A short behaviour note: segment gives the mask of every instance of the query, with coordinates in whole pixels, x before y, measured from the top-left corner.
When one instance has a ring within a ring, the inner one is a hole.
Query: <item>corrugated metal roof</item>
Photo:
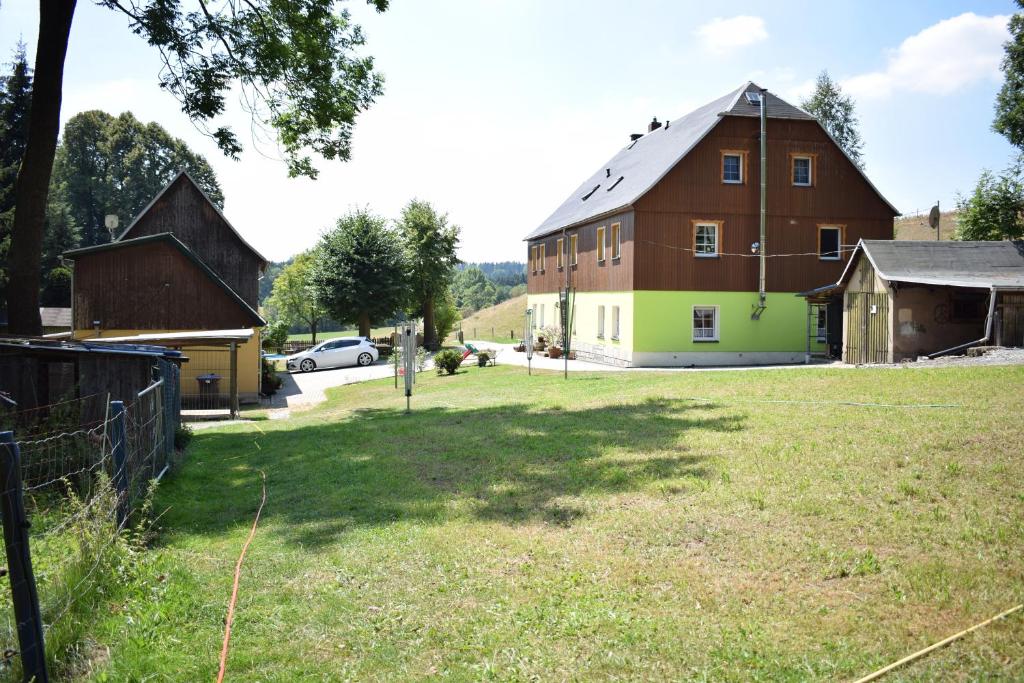
[[[746,101],[745,92],[761,92],[761,87],[752,82],[748,82],[739,88],[643,136],[622,149],[581,185],[537,228],[527,235],[526,241],[629,207],[655,185],[693,149],[714,127],[725,116],[760,117],[759,106]],[[767,114],[769,118],[782,119],[816,120],[812,115],[768,92]],[[864,175],[871,188],[897,213],[894,209]]]
[[[81,341],[61,341],[39,338],[0,338],[0,349],[11,349],[17,351],[29,351],[60,354],[69,353],[84,353],[120,355],[164,357],[170,359],[180,359],[184,357],[181,351],[153,345],[141,344],[116,344],[112,343]]]
[[[947,286],[983,288],[1024,288],[1024,241],[924,241],[860,240],[839,282],[845,283],[853,271],[858,253],[863,252],[883,280]]]

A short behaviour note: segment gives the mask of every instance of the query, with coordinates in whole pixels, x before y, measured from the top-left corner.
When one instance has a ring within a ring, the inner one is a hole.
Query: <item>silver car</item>
[[[292,372],[310,372],[317,369],[350,366],[368,366],[377,361],[380,355],[376,346],[370,339],[363,337],[341,337],[322,342],[306,351],[291,355],[286,358],[287,371]]]

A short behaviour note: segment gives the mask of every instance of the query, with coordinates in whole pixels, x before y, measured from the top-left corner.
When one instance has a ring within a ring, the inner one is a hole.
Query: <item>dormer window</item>
[[[744,153],[737,151],[722,151],[722,182],[726,184],[743,184],[744,180]]]
[[[813,157],[809,155],[792,155],[791,161],[792,185],[797,186],[809,187],[813,185]]]

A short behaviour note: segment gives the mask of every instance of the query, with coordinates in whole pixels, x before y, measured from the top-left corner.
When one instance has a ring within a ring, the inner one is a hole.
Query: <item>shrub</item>
[[[262,334],[262,345],[265,350],[273,350],[280,351],[288,339],[288,324],[282,320],[277,320],[266,327]]]
[[[491,358],[487,352],[480,352],[477,356],[478,367],[485,367]]]
[[[278,374],[274,363],[264,358],[261,361],[261,393],[265,396],[269,396],[275,393],[282,386],[283,381]]]
[[[175,430],[174,441],[174,445],[177,450],[184,450],[193,438],[193,430],[191,426],[185,423],[181,423]]]
[[[454,349],[445,349],[434,355],[434,363],[438,375],[454,375],[461,364],[463,355]]]

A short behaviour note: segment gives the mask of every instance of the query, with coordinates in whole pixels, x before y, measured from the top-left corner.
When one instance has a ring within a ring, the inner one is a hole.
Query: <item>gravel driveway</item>
[[[279,372],[284,384],[271,398],[270,407],[274,409],[282,409],[313,405],[326,400],[325,389],[365,381],[393,376],[393,366],[384,359],[366,367],[350,367],[318,370],[308,373],[295,373]]]

